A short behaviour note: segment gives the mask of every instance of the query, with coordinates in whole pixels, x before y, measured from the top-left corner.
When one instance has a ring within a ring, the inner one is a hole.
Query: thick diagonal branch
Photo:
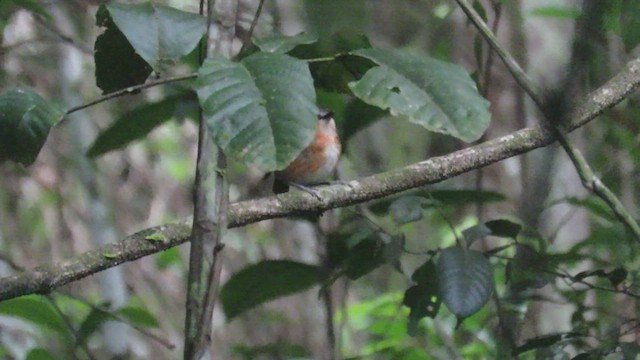
[[[433,158],[398,169],[352,181],[345,185],[334,185],[318,189],[318,194],[322,200],[304,192],[295,192],[264,198],[230,204],[228,215],[229,227],[238,227],[264,220],[308,213],[319,213],[330,209],[358,204],[447,179],[550,144],[555,140],[550,132],[540,127],[524,129],[447,155]],[[143,230],[120,241],[54,264],[42,266],[30,271],[0,279],[0,301],[31,293],[46,293],[58,287],[108,268],[161,251],[188,241],[190,233],[190,224],[170,224]],[[569,117],[565,128],[569,131],[582,126],[622,100],[640,85],[640,58],[633,60],[617,75],[600,88],[588,95]]]

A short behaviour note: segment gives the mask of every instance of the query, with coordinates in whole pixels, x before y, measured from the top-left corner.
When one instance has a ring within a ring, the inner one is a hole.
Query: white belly
[[[325,159],[323,165],[319,167],[316,171],[309,173],[307,177],[305,177],[304,182],[306,184],[315,184],[327,181],[334,171],[338,162],[340,155],[341,150],[340,146],[336,144],[336,145],[326,147],[324,151]]]

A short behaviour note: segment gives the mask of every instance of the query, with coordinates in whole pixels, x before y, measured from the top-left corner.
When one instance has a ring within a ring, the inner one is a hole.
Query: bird
[[[273,186],[273,192],[277,194],[288,192],[290,184],[317,197],[317,193],[308,187],[315,185],[326,183],[329,178],[335,171],[341,152],[342,148],[332,111],[325,108],[320,108],[314,137],[310,144],[283,170],[276,171]]]

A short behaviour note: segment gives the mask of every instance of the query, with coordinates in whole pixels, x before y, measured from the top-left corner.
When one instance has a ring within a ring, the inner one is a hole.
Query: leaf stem
[[[170,83],[193,79],[197,77],[197,73],[192,73],[187,75],[183,75],[165,78],[130,87],[106,94],[87,103],[70,108],[61,116],[56,125],[60,125],[66,121],[68,115],[114,98],[132,94],[141,90]]]
[[[245,49],[247,45],[250,41],[261,14],[262,9],[265,1],[264,0],[260,0],[255,14],[246,37],[245,38],[243,42],[240,50],[237,54],[242,54]]]

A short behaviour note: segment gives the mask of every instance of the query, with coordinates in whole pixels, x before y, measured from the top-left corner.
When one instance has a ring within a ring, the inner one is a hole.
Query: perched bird
[[[333,114],[330,110],[321,108],[318,115],[318,120],[315,134],[312,141],[298,156],[298,157],[283,170],[275,172],[275,177],[273,185],[273,191],[277,194],[289,191],[289,185],[294,186],[318,196],[307,186],[320,184],[326,182],[335,171],[341,152],[341,145],[336,126]]]

